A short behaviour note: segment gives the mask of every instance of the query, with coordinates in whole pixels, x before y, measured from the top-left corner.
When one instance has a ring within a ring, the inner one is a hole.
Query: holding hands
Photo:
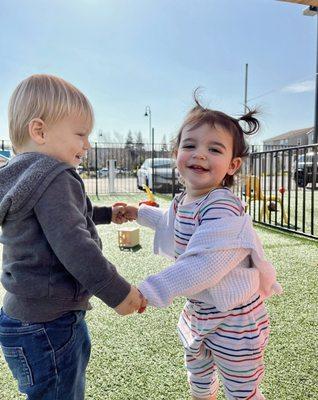
[[[136,287],[132,285],[129,293],[125,299],[114,309],[118,314],[123,316],[131,314],[137,311],[139,313],[143,313],[147,306],[147,300],[142,294]],[[112,205],[112,222],[117,224],[121,224],[129,221],[133,221],[137,219],[138,213],[138,207],[134,206],[130,206],[123,202],[117,202]]]
[[[129,293],[125,299],[115,308],[115,311],[120,315],[128,315],[133,313],[136,311],[141,314],[145,310],[147,305],[147,301],[140,291],[134,286],[131,286],[131,289]]]
[[[127,205],[126,203],[122,202],[118,202],[113,204],[112,209],[112,222],[117,224],[121,224],[129,221],[133,221],[137,219],[138,212],[138,208],[134,206]]]
[[[131,289],[128,295],[114,310],[120,315],[128,315],[133,313],[137,311],[139,313],[143,313],[147,306],[147,300],[142,294],[135,286],[131,286]],[[136,220],[138,215],[138,207],[127,204],[123,202],[117,202],[112,205],[112,222],[117,224],[121,224],[130,221],[130,222]]]

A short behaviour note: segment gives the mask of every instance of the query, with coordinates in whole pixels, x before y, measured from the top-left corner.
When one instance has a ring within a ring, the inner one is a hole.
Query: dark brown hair
[[[238,118],[232,117],[220,111],[204,108],[200,103],[197,97],[197,90],[194,91],[194,100],[196,104],[187,115],[182,125],[174,142],[174,153],[178,150],[180,143],[183,129],[187,126],[191,126],[190,131],[196,129],[205,124],[207,124],[214,128],[218,126],[222,128],[229,133],[230,133],[233,139],[233,153],[232,158],[238,157],[245,158],[249,155],[249,147],[245,139],[245,135],[250,135],[254,134],[259,130],[260,124],[258,120],[253,116],[259,112],[255,109],[248,109],[247,113]],[[234,182],[234,178],[231,174],[224,177],[224,186],[231,187]],[[240,126],[242,122],[244,126]]]

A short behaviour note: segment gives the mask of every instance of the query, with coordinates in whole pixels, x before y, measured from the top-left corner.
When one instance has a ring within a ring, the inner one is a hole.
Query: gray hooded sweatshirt
[[[3,245],[3,267],[1,282],[6,291],[3,303],[4,311],[10,316],[25,322],[46,322],[59,317],[69,311],[90,309],[89,297],[96,295],[110,307],[115,307],[124,300],[130,290],[130,284],[118,274],[115,267],[103,256],[101,242],[94,224],[111,223],[111,207],[93,207],[86,195],[83,182],[73,167],[40,153],[24,153],[16,156],[0,169],[0,241]]]

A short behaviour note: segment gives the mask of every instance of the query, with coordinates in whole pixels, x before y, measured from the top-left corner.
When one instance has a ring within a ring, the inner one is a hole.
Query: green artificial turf
[[[125,317],[120,317],[95,297],[92,302],[95,309],[87,313],[87,321],[90,329],[92,341],[92,354],[87,373],[86,399],[103,400],[189,400],[186,372],[183,366],[183,352],[176,333],[176,323],[184,302],[182,298],[176,299],[171,307],[162,310],[149,308],[144,314]],[[267,300],[267,307],[271,317],[272,334],[266,353],[266,374],[262,384],[262,390],[267,400],[299,400],[318,399],[317,328],[317,295],[318,273],[317,268],[318,244],[309,240],[263,228],[257,227],[263,243],[267,257],[276,267],[279,281],[284,286],[284,295]],[[153,235],[152,230],[141,228],[141,250],[134,252],[120,250],[117,245],[117,225],[98,227],[104,246],[104,254],[115,264],[122,275],[135,284],[148,275],[156,272],[168,265],[168,261],[163,258],[153,255],[151,251]],[[23,399],[17,393],[17,387],[9,372],[1,354],[0,361],[0,375],[1,399]],[[116,201],[138,202],[142,196],[129,197],[113,196],[98,202],[109,204]],[[164,196],[157,199],[162,206],[167,206],[168,200]],[[0,287],[0,301],[4,290]],[[218,399],[226,399],[221,392]]]

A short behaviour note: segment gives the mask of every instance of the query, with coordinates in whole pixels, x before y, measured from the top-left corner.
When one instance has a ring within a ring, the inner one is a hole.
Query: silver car
[[[137,173],[137,185],[138,189],[143,189],[143,185],[147,185],[149,187],[153,190],[163,192],[171,192],[172,187],[173,175],[173,170],[174,168],[175,182],[175,189],[178,190],[180,189],[180,184],[178,180],[179,176],[179,173],[175,166],[175,160],[172,158],[154,158],[152,166],[152,158],[147,158],[138,170]]]

